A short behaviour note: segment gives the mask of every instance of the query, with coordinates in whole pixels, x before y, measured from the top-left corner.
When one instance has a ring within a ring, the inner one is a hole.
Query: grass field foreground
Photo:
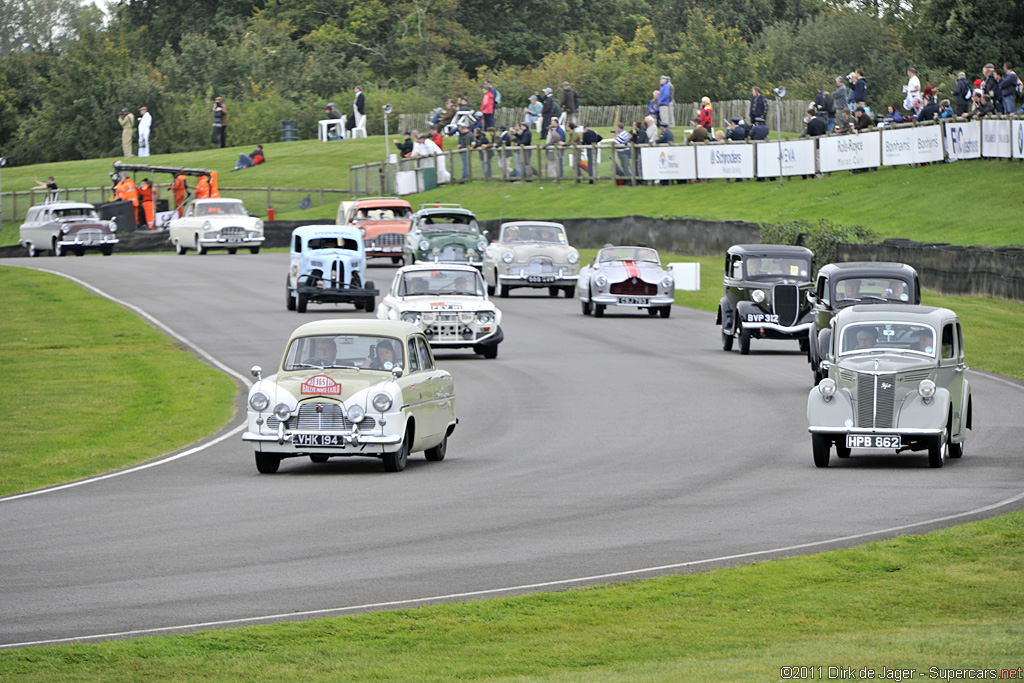
[[[906,536],[844,550],[713,571],[555,593],[239,629],[88,644],[59,645],[0,652],[0,679],[26,681],[165,681],[220,680],[273,681],[449,681],[635,683],[670,681],[771,681],[812,678],[780,675],[784,667],[822,667],[817,679],[828,679],[828,667],[870,668],[880,681],[891,670],[916,669],[915,681],[951,669],[1015,670],[1021,666],[1024,569],[1024,511],[1015,513],[919,536]]]
[[[0,495],[7,495],[100,474],[173,451],[217,431],[233,417],[236,382],[186,352],[170,339],[142,321],[133,313],[58,276],[19,268],[0,267],[0,319],[4,319],[4,334],[0,335],[0,413],[5,416],[4,438],[0,441]]]

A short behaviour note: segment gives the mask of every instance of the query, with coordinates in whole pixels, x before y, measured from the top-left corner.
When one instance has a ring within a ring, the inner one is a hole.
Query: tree
[[[95,30],[102,25],[103,13],[93,5],[80,5],[74,0],[0,0],[0,56],[22,50],[59,50],[74,42],[83,31]]]
[[[1024,62],[1024,5],[1020,2],[1005,2],[994,0],[925,0],[915,5],[918,11],[907,36],[913,52],[921,63],[939,66],[952,72],[963,70],[969,73],[979,73],[983,65],[990,62],[1000,68],[1006,60],[1017,66]]]

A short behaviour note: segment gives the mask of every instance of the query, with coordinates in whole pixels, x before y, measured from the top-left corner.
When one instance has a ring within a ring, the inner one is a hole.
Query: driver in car
[[[841,298],[851,300],[859,300],[860,296],[860,281],[856,279],[850,279],[843,281],[844,292]]]
[[[423,278],[412,278],[407,281],[407,295],[415,296],[416,295],[422,295],[426,294],[426,285]]]
[[[457,277],[454,282],[454,290],[456,294],[468,294],[468,283],[465,277]]]
[[[519,241],[519,228],[514,226],[509,228],[505,232],[505,242],[515,242]]]
[[[303,364],[326,366],[332,365],[336,362],[337,347],[335,342],[329,338],[320,338],[316,344],[316,351],[315,355],[305,360]]]

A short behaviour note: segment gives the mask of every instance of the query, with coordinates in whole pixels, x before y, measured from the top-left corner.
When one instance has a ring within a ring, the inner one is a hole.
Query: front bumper
[[[498,281],[508,287],[532,287],[541,288],[553,286],[575,286],[578,280],[578,275],[538,274],[499,274],[497,277]]]
[[[609,306],[611,305],[637,308],[658,307],[670,305],[674,304],[674,297],[659,295],[654,296],[630,295],[597,294],[590,297],[590,303]],[[648,303],[644,304],[624,303],[619,300],[624,298],[627,299],[647,299]]]
[[[843,427],[809,426],[808,431],[813,434],[842,435],[855,434],[887,436],[911,436],[917,438],[923,437],[940,436],[944,432],[944,428],[869,428]]]
[[[415,260],[416,264],[425,263],[431,263],[457,265],[466,265],[478,268],[482,268],[483,263],[482,260],[469,258],[461,260],[453,259],[447,259],[437,258],[432,255],[428,256],[416,255]]]
[[[206,248],[248,248],[261,246],[266,237],[231,237],[219,236],[215,238],[205,237],[199,238],[198,243]]]
[[[377,245],[370,245],[365,247],[365,249],[367,256],[402,256],[405,248],[401,245],[385,245],[381,246]]]
[[[307,297],[308,301],[313,302],[336,303],[350,303],[372,297],[376,297],[379,293],[378,289],[355,288],[346,287],[340,288],[322,288],[306,285],[301,285],[296,288],[296,292]]]
[[[787,326],[776,323],[766,322],[752,322],[742,321],[741,325],[743,329],[758,333],[764,332],[763,336],[769,336],[776,335],[781,337],[804,336],[808,335],[813,326],[813,322],[804,323],[795,325]]]
[[[495,346],[503,341],[504,336],[500,326],[492,325],[490,332],[480,333],[477,325],[463,325],[459,323],[436,323],[428,326],[419,325],[423,329],[430,345],[435,348],[463,348],[479,346]],[[458,330],[454,332],[447,328],[453,327],[460,328],[468,328],[474,332],[474,336],[470,337],[463,336],[462,332]]]
[[[87,239],[68,239],[73,235],[69,235],[58,241],[58,245],[63,248],[98,248],[115,245],[120,242],[113,234],[100,236],[92,235]]]
[[[397,451],[404,437],[399,434],[365,434],[356,429],[348,431],[316,431],[288,430],[282,423],[275,434],[259,433],[247,431],[242,436],[243,441],[253,442],[261,452],[274,453],[284,457],[308,454],[341,455],[356,455],[365,454],[365,449],[370,446],[371,454]],[[310,434],[337,437],[339,445],[326,447],[314,446],[294,446],[295,435]]]

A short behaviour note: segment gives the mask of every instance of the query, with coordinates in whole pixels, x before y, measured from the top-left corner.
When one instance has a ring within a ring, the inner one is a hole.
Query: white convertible
[[[186,208],[183,217],[172,220],[168,225],[169,240],[181,256],[191,249],[202,255],[213,249],[225,249],[231,255],[241,248],[248,248],[252,254],[258,253],[264,240],[263,223],[259,218],[249,215],[240,199],[219,198],[193,200]]]
[[[633,246],[609,246],[599,250],[593,262],[581,269],[577,285],[577,298],[581,301],[583,314],[602,317],[607,306],[614,306],[646,310],[650,316],[659,315],[669,318],[674,301],[675,285],[673,277],[663,268],[657,251],[649,247]]]
[[[402,267],[396,274],[389,291],[377,307],[377,318],[384,320],[401,320],[418,326],[434,348],[472,348],[474,352],[488,358],[497,358],[498,345],[504,338],[500,327],[501,313],[487,297],[484,283],[478,270],[471,266],[452,264],[424,264]]]
[[[440,461],[446,456],[447,440],[456,426],[454,383],[449,373],[436,367],[427,339],[417,327],[403,322],[368,320],[325,320],[303,324],[290,335],[278,374],[263,378],[258,365],[251,369],[258,381],[249,390],[247,428],[241,439],[253,444],[258,472],[270,475],[278,470],[281,459],[306,455],[315,463],[323,463],[333,456],[357,456],[381,458],[387,471],[403,471],[410,453],[424,451],[428,461]]]

